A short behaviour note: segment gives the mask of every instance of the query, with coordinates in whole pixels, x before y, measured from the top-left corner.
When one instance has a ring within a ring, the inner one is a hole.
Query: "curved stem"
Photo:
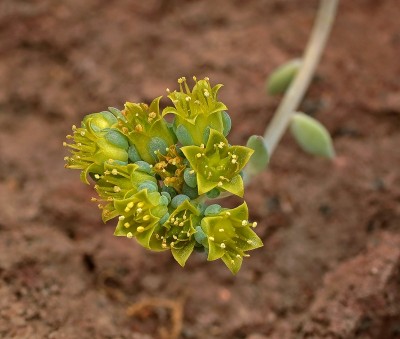
[[[303,98],[309,86],[326,44],[336,13],[339,0],[321,0],[316,20],[308,43],[303,58],[303,62],[297,75],[286,92],[280,104],[277,109],[271,122],[267,127],[264,136],[266,146],[270,155],[271,156],[287,128],[290,122],[293,112],[297,109]]]

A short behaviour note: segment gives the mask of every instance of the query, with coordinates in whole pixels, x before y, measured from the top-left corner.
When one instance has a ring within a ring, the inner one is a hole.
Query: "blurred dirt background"
[[[398,0],[364,0],[342,1],[333,32],[316,77],[301,109],[322,121],[332,133],[338,157],[334,162],[309,157],[299,149],[290,136],[286,136],[274,155],[269,169],[250,186],[246,195],[253,219],[259,221],[258,233],[265,242],[265,247],[252,253],[237,276],[233,277],[221,262],[207,262],[201,254],[194,255],[183,270],[168,253],[150,253],[129,240],[113,237],[114,222],[102,224],[97,206],[89,201],[94,189],[79,182],[79,172],[64,169],[62,142],[73,124],[78,124],[85,114],[101,111],[109,106],[122,107],[125,101],[145,102],[176,87],[176,79],[181,76],[210,77],[213,83],[224,83],[220,98],[227,104],[233,121],[232,142],[243,144],[251,134],[262,134],[280,99],[267,97],[264,90],[265,77],[282,62],[301,55],[313,22],[318,1],[270,0],[153,0],[139,1],[65,0],[0,0],[0,338],[22,338],[170,338],[177,332],[180,338],[383,338],[400,338],[400,4]]]

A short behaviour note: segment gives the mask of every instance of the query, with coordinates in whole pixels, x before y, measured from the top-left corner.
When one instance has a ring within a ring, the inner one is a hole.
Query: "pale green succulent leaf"
[[[302,63],[301,59],[294,59],[280,66],[271,73],[267,80],[266,87],[268,93],[272,95],[282,94],[286,92],[286,91],[297,74],[299,70]]]
[[[254,151],[248,163],[246,169],[252,174],[250,175],[255,175],[263,171],[268,166],[269,156],[268,151],[266,147],[264,138],[262,136],[252,135],[247,142],[247,147],[253,149]]]
[[[299,145],[304,151],[313,155],[329,158],[333,158],[335,155],[331,137],[326,128],[319,122],[315,119],[303,113],[295,113],[292,118],[290,128],[292,134]]]

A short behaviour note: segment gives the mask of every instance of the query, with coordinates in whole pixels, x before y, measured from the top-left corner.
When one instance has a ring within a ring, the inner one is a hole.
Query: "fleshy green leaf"
[[[299,145],[304,151],[313,155],[320,156],[328,158],[333,158],[335,154],[331,138],[329,133],[325,127],[319,122],[313,118],[303,113],[297,113],[293,115],[290,127],[292,134]]]
[[[272,95],[283,94],[287,89],[290,85],[297,73],[302,63],[301,59],[294,59],[280,66],[271,73],[267,80],[266,87],[268,93]]]
[[[269,159],[269,155],[263,137],[254,135],[248,139],[247,143],[247,147],[248,147],[254,150],[254,152],[249,161],[247,165],[247,168],[250,174],[251,175],[255,175],[263,171],[267,167]]]

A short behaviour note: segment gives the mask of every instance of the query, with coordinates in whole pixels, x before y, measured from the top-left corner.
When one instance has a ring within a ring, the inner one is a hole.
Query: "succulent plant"
[[[74,142],[66,144],[71,150],[71,156],[65,158],[67,167],[81,170],[81,179],[89,184],[88,173],[94,182],[97,196],[91,199],[99,204],[104,222],[118,217],[115,235],[134,239],[145,248],[155,251],[170,250],[176,261],[183,267],[195,248],[206,251],[210,260],[221,259],[234,274],[238,272],[247,251],[260,247],[262,243],[250,226],[257,225],[248,221],[248,209],[245,203],[233,209],[227,209],[215,204],[210,204],[211,200],[220,196],[233,194],[243,198],[244,190],[242,172],[254,152],[251,147],[230,145],[227,136],[231,128],[231,121],[225,105],[217,100],[217,94],[222,85],[211,86],[208,78],[196,80],[194,87],[190,89],[184,77],[178,80],[180,91],[168,92],[174,106],[167,107],[160,113],[159,105],[160,96],[148,104],[127,102],[122,110],[110,107],[109,111],[86,115],[80,128],[73,127],[74,134],[66,137]],[[174,115],[172,125],[165,119],[168,114]]]

